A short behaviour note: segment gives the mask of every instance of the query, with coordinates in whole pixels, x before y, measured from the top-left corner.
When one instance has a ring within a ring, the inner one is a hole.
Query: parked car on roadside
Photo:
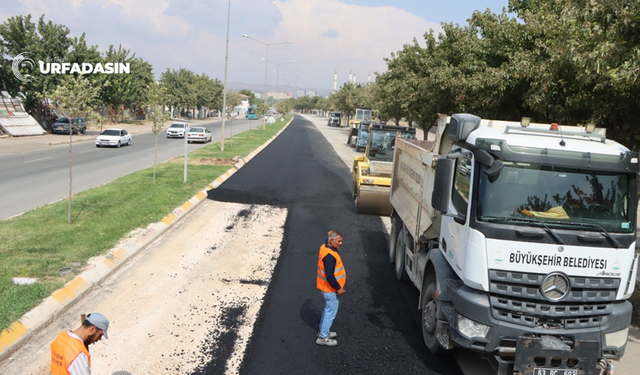
[[[132,143],[132,136],[125,129],[111,128],[105,130],[96,138],[95,143],[96,147],[107,146],[111,146],[120,147],[121,145],[125,145],[130,146]]]
[[[70,122],[69,117],[62,117],[57,119],[54,123],[51,128],[53,133],[64,134],[69,134]],[[86,130],[86,122],[84,118],[80,117],[72,117],[71,121],[73,132],[73,134],[85,134]]]
[[[171,124],[171,126],[167,129],[166,134],[167,138],[171,138],[175,137],[180,138],[184,138],[185,136],[185,130],[188,126],[189,125],[185,122],[175,122]]]
[[[195,142],[199,142],[206,143],[211,142],[212,138],[212,134],[207,128],[201,127],[193,127],[188,130],[188,143]]]

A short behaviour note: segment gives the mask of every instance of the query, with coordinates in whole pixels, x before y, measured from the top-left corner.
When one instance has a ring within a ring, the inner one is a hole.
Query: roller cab
[[[407,139],[415,139],[415,128],[390,125],[374,122],[369,125],[364,155],[355,156],[352,170],[353,184],[353,195],[356,212],[362,214],[387,215],[391,214],[391,205],[389,201],[389,193],[393,164],[393,157],[396,137]]]

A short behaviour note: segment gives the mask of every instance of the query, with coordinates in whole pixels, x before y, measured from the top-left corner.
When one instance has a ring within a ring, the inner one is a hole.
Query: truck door
[[[457,159],[455,165],[455,170],[449,210],[452,215],[443,215],[440,246],[447,260],[458,275],[462,278],[462,273],[464,269],[464,264],[469,222],[471,189],[472,189],[473,162],[471,153],[466,153]]]

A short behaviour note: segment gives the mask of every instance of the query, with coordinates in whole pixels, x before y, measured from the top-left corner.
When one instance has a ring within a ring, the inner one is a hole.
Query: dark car
[[[62,134],[69,134],[69,128],[70,122],[68,117],[60,117],[52,126],[52,132]],[[80,117],[73,117],[71,122],[74,135],[75,134],[85,134],[86,130],[86,122],[84,118]]]

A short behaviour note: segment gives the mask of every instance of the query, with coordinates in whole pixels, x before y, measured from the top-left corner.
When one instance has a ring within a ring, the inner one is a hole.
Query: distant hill
[[[237,91],[244,89],[250,90],[256,93],[264,93],[264,84],[254,84],[238,82],[228,82],[227,85],[230,90]],[[317,91],[319,96],[327,96],[331,94],[333,90],[325,89],[320,89],[305,87],[299,87],[298,90],[313,91]],[[282,85],[277,88],[281,92],[289,92],[293,93],[296,92],[296,87],[289,85]],[[271,92],[276,91],[276,85],[267,85],[267,91]]]

